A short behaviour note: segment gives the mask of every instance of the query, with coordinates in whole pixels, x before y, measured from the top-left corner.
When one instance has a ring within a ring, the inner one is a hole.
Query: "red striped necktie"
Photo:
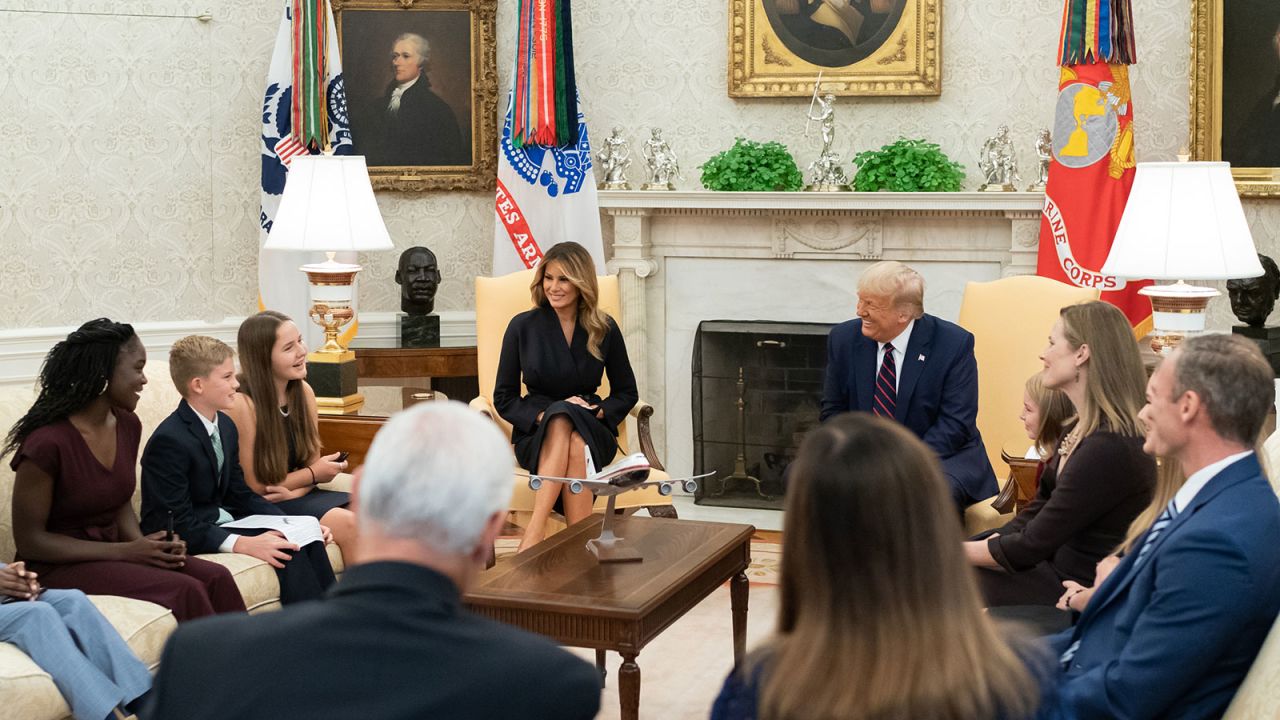
[[[893,418],[896,405],[896,365],[894,357],[894,349],[891,343],[886,343],[884,347],[884,356],[876,380],[872,411],[876,415],[888,418]]]

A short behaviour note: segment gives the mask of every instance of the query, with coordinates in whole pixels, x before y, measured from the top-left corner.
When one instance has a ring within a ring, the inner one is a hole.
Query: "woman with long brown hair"
[[[598,470],[612,461],[617,451],[617,429],[638,399],[638,390],[618,323],[598,308],[598,289],[593,260],[587,250],[575,242],[562,242],[550,248],[537,268],[530,290],[535,308],[515,316],[507,328],[502,345],[494,391],[494,405],[500,416],[513,426],[512,440],[519,465],[528,471],[550,476],[584,478],[587,452]],[[565,484],[545,483],[537,492],[534,511],[521,541],[521,551],[544,539],[547,518],[561,498],[566,519],[570,525],[589,516],[594,498],[588,493],[573,494]],[[603,375],[607,372],[612,394],[603,399],[597,394]],[[521,395],[522,381],[529,392]]]
[[[340,453],[322,454],[318,425],[318,411],[314,392],[305,379],[307,347],[296,324],[282,313],[267,310],[245,319],[238,331],[237,342],[241,373],[239,393],[229,414],[239,433],[239,459],[247,485],[288,514],[313,516],[332,531],[333,537],[349,560],[355,540],[354,515],[346,508],[351,498],[347,492],[317,490],[347,468],[346,462],[339,460]]]
[[[965,543],[966,557],[980,569],[979,578],[988,606],[1055,605],[1062,594],[1063,583],[1069,581],[1092,586],[1098,562],[1116,549],[1134,518],[1149,505],[1155,483],[1155,461],[1143,452],[1143,432],[1137,415],[1144,403],[1146,374],[1128,320],[1120,310],[1107,303],[1096,301],[1064,307],[1049,336],[1049,344],[1040,356],[1045,366],[1040,378],[1045,387],[1063,391],[1077,412],[1043,471],[1037,496],[1013,521],[991,534]],[[1067,620],[1065,615],[1053,619],[1051,611],[1043,630],[1061,629]]]
[[[1050,659],[1033,646],[1013,645],[983,612],[975,581],[954,538],[961,532],[950,493],[935,456],[919,439],[898,424],[863,413],[847,413],[808,433],[791,468],[786,501],[787,522],[780,575],[780,604],[776,634],[730,675],[710,714],[714,720],[840,720],[929,718],[933,720],[1013,720],[1032,716],[1040,702],[1038,679],[1046,674]]]

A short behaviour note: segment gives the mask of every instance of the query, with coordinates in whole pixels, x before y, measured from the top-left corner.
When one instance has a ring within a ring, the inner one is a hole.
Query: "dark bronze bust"
[[[1280,295],[1280,268],[1270,257],[1258,254],[1265,273],[1259,277],[1228,280],[1227,287],[1230,301],[1233,312],[1239,320],[1252,327],[1261,328],[1273,310],[1277,299]]]
[[[430,315],[433,311],[435,298],[441,278],[435,254],[427,247],[413,246],[404,251],[400,257],[398,267],[394,277],[396,282],[401,288],[401,310],[410,315]]]

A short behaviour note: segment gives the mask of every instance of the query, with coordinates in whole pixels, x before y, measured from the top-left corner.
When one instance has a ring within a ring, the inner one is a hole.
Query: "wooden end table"
[[[640,694],[640,670],[635,658],[643,647],[726,581],[730,581],[734,663],[740,663],[745,652],[748,587],[745,571],[750,564],[750,540],[756,528],[748,525],[637,517],[616,518],[615,531],[644,555],[641,563],[600,564],[585,546],[588,539],[598,536],[603,518],[596,514],[482,573],[463,601],[475,613],[550,637],[563,645],[593,648],[604,685],[604,655],[609,649],[620,653],[619,690],[622,720],[637,720]]]
[[[350,348],[356,352],[357,374],[362,382],[372,378],[381,379],[430,379],[429,387],[441,390],[451,397],[467,402],[478,395],[477,360],[474,338],[445,337],[441,339],[441,347],[427,348],[402,347],[396,338],[365,338],[357,337]]]

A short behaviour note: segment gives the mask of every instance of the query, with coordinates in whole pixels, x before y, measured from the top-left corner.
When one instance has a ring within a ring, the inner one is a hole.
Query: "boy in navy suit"
[[[147,533],[171,527],[185,541],[191,554],[231,552],[253,556],[274,566],[280,585],[282,605],[318,597],[336,580],[323,545],[315,542],[299,548],[274,531],[226,530],[220,523],[250,515],[284,515],[276,506],[247,488],[238,459],[238,435],[234,424],[224,412],[231,407],[239,385],[235,375],[234,353],[225,343],[207,336],[190,336],[176,342],[170,352],[170,375],[183,398],[176,410],[159,425],[146,445],[142,458],[142,526]],[[324,529],[326,543],[330,534]]]

